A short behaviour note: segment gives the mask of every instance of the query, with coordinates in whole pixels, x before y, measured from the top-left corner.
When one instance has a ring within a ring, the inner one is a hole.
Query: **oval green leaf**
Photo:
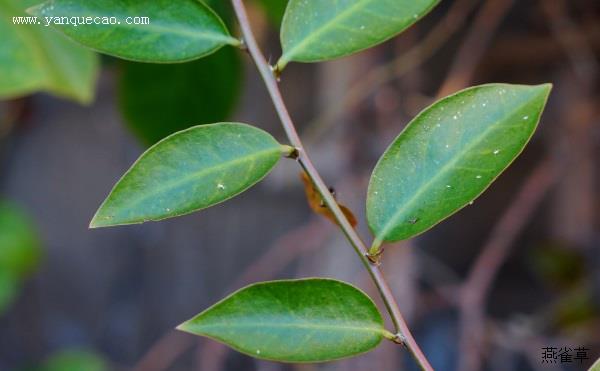
[[[74,43],[55,31],[38,24],[23,24],[29,20],[24,10],[25,5],[22,1],[14,0],[0,0],[0,34],[2,38],[0,52],[0,99],[9,98],[16,98],[39,91],[44,91],[62,97],[86,104],[92,101],[98,68],[98,59],[96,54]]]
[[[138,1],[132,0],[90,0],[86,1],[70,0],[50,0],[42,4],[28,9],[29,13],[39,17],[47,24],[59,30],[74,40],[95,50],[124,59],[145,62],[170,63],[188,61],[210,54],[225,45],[238,45],[239,41],[229,35],[227,28],[219,17],[206,5],[201,1],[193,0],[181,0],[176,2],[169,0]]]
[[[265,177],[276,164],[285,150],[271,135],[262,130],[248,125],[236,123],[219,123],[193,127],[169,136],[148,149],[119,181],[97,212],[90,224],[91,228],[140,223],[148,221],[156,221],[186,214],[220,203],[244,191]]]
[[[392,242],[412,237],[428,229],[457,211],[479,196],[510,164],[521,152],[535,131],[551,89],[549,84],[534,86],[499,84],[490,84],[467,89],[443,99],[426,109],[411,121],[385,152],[375,168],[370,181],[367,199],[367,215],[369,226],[375,237],[374,247],[378,247],[383,241]]]
[[[440,0],[340,0],[333,3],[329,1],[290,0],[284,16],[281,31],[281,38],[283,54],[277,65],[281,71],[289,61],[306,62],[315,62],[328,60],[352,54],[379,44],[399,34],[425,15],[437,4]]]
[[[301,279],[258,283],[239,290],[180,326],[177,329],[197,335],[206,336],[224,343],[241,352],[256,358],[287,362],[323,362],[351,356],[366,352],[377,346],[383,338],[392,336],[383,327],[383,319],[371,299],[360,290],[346,283],[328,279]]]
[[[196,61],[179,64],[152,64],[123,61],[120,66],[121,70],[119,85],[119,105],[129,127],[144,144],[151,145],[173,133],[188,128],[193,125],[213,123],[226,120],[235,106],[241,90],[242,74],[242,65],[237,51],[231,48],[224,48],[212,55]]]

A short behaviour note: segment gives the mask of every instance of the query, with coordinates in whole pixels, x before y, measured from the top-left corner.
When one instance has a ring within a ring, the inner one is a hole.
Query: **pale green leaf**
[[[236,123],[220,123],[193,127],[174,134],[162,140],[146,151],[116,185],[108,197],[97,212],[91,223],[91,228],[155,221],[186,214],[220,203],[244,191],[262,179],[276,164],[286,149],[269,134],[257,128],[248,125]]]
[[[392,336],[383,327],[383,319],[371,299],[358,289],[344,282],[326,279],[303,279],[258,283],[239,290],[177,328],[193,334],[209,337],[224,343],[241,352],[257,358],[288,362],[322,362],[356,355],[370,350],[377,346],[383,338]]]
[[[348,55],[372,47],[389,39],[400,33],[424,16],[437,4],[440,0],[354,0],[322,1],[290,0],[285,13],[281,30],[281,38],[283,54],[277,65],[282,70],[289,61],[306,62],[314,62],[328,60]]]
[[[379,161],[371,177],[367,199],[367,216],[369,225],[375,236],[374,246],[378,246],[384,241],[395,241],[409,238],[423,232],[460,209],[480,195],[510,164],[521,152],[535,131],[551,88],[550,84],[535,86],[492,84],[467,89],[438,101],[418,115],[393,142]]]
[[[31,8],[27,12],[39,17],[77,42],[104,53],[133,61],[169,63],[193,60],[212,53],[227,44],[238,45],[239,41],[231,36],[220,18],[203,2],[196,0],[182,0],[178,1],[164,0],[143,1],[129,0],[50,0],[42,4]],[[57,17],[66,17],[85,24],[77,25],[56,23]],[[107,20],[111,24],[101,24]],[[148,17],[146,20],[135,17]]]
[[[41,25],[13,24],[13,17],[21,17],[26,16],[24,9],[25,4],[16,0],[0,0],[0,35],[2,35],[0,52],[0,99],[15,98],[39,91],[49,92],[58,96],[75,100],[81,103],[89,103],[93,98],[98,69],[98,59],[95,53],[75,44],[56,32]]]

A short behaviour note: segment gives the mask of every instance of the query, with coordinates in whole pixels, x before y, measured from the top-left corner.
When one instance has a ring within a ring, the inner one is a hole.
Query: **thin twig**
[[[272,70],[261,51],[254,37],[244,4],[241,0],[231,0],[250,54],[256,65],[268,90],[285,131],[290,142],[298,151],[298,156],[297,160],[310,178],[332,212],[345,235],[368,270],[383,300],[398,334],[404,338],[404,343],[422,369],[432,370],[432,368],[413,337],[402,315],[380,268],[367,258],[368,249],[358,235],[345,216],[306,153],[282,97],[275,77]]]
[[[466,281],[462,286],[459,307],[460,311],[459,328],[459,370],[468,371],[479,370],[481,365],[481,354],[479,350],[482,346],[485,323],[485,300],[495,278],[510,253],[515,240],[520,234],[545,196],[558,179],[558,171],[557,166],[551,158],[541,163],[533,172],[525,182],[518,193],[493,230],[481,253],[476,260]]]

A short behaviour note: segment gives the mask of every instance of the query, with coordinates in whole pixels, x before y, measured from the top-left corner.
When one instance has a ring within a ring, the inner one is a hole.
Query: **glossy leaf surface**
[[[290,0],[285,13],[281,30],[281,38],[283,54],[277,65],[282,69],[289,61],[306,62],[314,62],[328,60],[348,55],[372,47],[389,39],[403,31],[429,12],[440,0],[355,0],[321,1]]]
[[[239,44],[238,40],[230,36],[222,20],[203,2],[195,0],[182,0],[178,1],[164,0],[143,1],[131,0],[51,0],[27,10],[31,14],[40,17],[77,17],[76,19],[85,19],[85,24],[77,26],[70,24],[58,24],[53,21],[51,25],[79,43],[101,52],[118,57],[135,61],[168,63],[193,60],[209,54],[228,44],[235,45]],[[106,18],[113,24],[95,24],[104,22]],[[148,22],[134,17],[148,17]],[[92,19],[88,25],[87,17]]]
[[[119,87],[119,104],[128,126],[144,144],[150,145],[175,132],[197,125],[225,121],[231,113],[239,97],[242,79],[242,67],[238,51],[231,48],[224,48],[212,55],[196,61],[179,64],[151,64],[122,61]]]
[[[375,236],[375,247],[383,241],[395,241],[409,238],[423,232],[460,209],[480,195],[507,167],[521,152],[534,133],[551,89],[550,85],[529,86],[501,84],[490,84],[467,89],[439,101],[420,113],[393,142],[379,161],[371,177],[367,199],[367,216],[369,225]]]
[[[0,99],[7,99],[16,98],[39,91],[45,91],[61,97],[72,99],[81,103],[89,103],[93,98],[98,68],[98,58],[94,53],[68,40],[57,32],[41,25],[21,24],[13,24],[13,17],[21,17],[26,16],[24,9],[26,5],[23,1],[13,0],[0,0],[0,33],[1,37],[0,58]]]
[[[382,318],[374,304],[363,292],[348,284],[338,281],[326,279],[304,279],[260,283],[249,286],[234,293],[192,319],[180,325],[178,329],[194,334],[209,337],[224,343],[241,352],[257,358],[288,362],[318,362],[342,358],[365,352],[377,346],[385,335]]]
[[[257,128],[243,124],[233,123],[220,123],[193,127],[174,134],[159,142],[146,151],[116,185],[108,197],[97,212],[91,223],[91,228],[154,221],[186,214],[220,203],[240,193],[259,181],[273,168],[280,158],[283,151],[282,146],[269,134]]]

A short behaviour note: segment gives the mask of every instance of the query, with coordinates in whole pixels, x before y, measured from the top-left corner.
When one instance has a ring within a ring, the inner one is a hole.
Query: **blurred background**
[[[226,48],[207,58],[181,65],[153,65],[119,61],[81,49],[47,28],[28,40],[33,45],[12,44],[8,35],[16,29],[9,19],[36,1],[0,0],[0,370],[261,370],[415,370],[413,362],[402,348],[388,343],[361,357],[320,365],[287,365],[251,359],[212,341],[173,331],[174,327],[240,287],[259,280],[316,276],[334,277],[354,283],[375,297],[377,293],[355,254],[335,226],[309,210],[295,163],[286,160],[263,182],[229,202],[189,216],[137,226],[89,230],[88,223],[108,191],[146,147],[172,132],[197,124],[228,120],[252,123],[285,140],[270,100],[247,54]],[[416,239],[387,247],[383,266],[401,308],[425,353],[438,370],[585,370],[600,356],[600,85],[600,3],[596,0],[444,0],[432,13],[396,39],[355,56],[321,64],[291,64],[281,78],[282,91],[314,161],[339,198],[357,214],[362,235],[369,236],[363,215],[367,184],[374,163],[408,121],[436,99],[472,85],[491,82],[534,84],[552,82],[554,89],[540,127],[526,151],[490,189],[471,206]],[[267,56],[274,62],[280,54],[277,29],[286,4],[284,0],[247,1],[255,31]],[[238,35],[228,1],[212,0],[211,4]],[[42,49],[49,44],[58,55],[47,61],[31,60],[24,51]],[[29,67],[27,82],[13,78]]]

